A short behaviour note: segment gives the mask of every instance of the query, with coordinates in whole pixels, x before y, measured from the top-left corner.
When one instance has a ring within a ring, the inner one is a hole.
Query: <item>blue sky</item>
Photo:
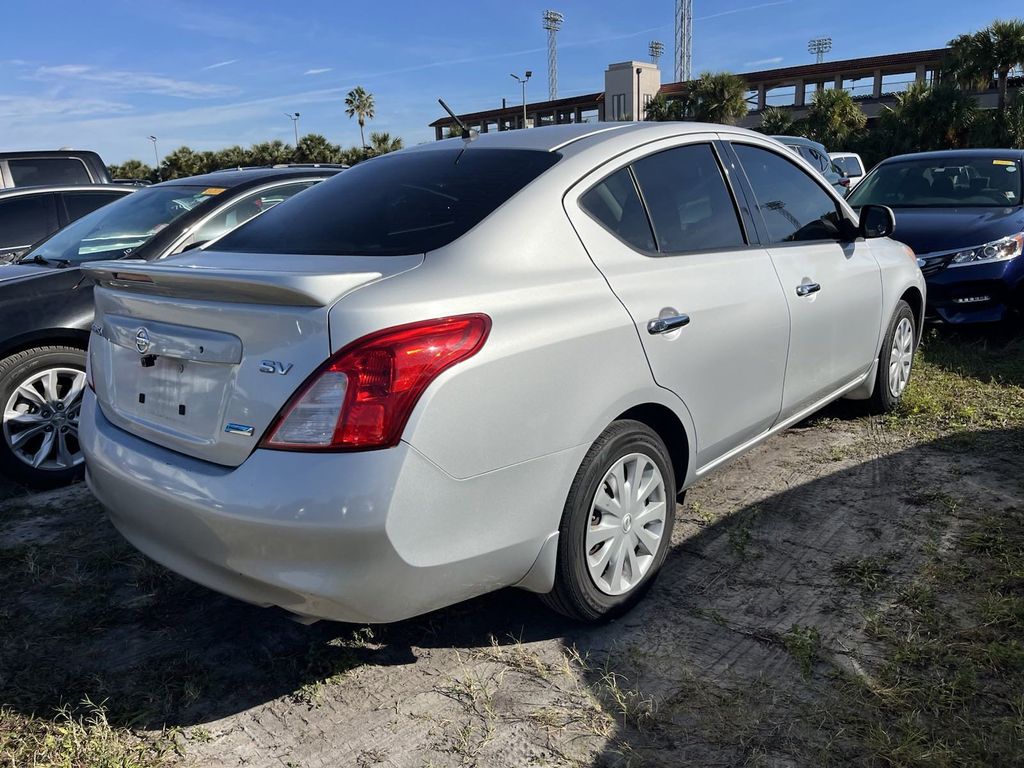
[[[109,163],[134,157],[153,162],[149,134],[158,135],[161,154],[183,144],[202,150],[275,138],[292,141],[292,127],[284,112],[301,112],[301,132],[318,132],[343,145],[358,144],[358,125],[344,115],[343,95],[359,84],[376,96],[377,114],[370,128],[389,131],[411,144],[433,139],[427,124],[440,115],[435,99],[441,95],[460,113],[519,102],[520,90],[508,73],[534,70],[527,98],[546,99],[546,39],[539,20],[545,7],[562,11],[567,19],[559,38],[559,96],[599,91],[607,63],[645,57],[649,39],[664,40],[663,81],[671,81],[673,0],[479,0],[472,2],[305,0],[301,2],[158,0],[51,0],[45,3],[4,2],[4,44],[0,54],[0,149],[71,147],[96,148]],[[983,27],[995,18],[1024,15],[1019,0],[976,2],[929,0],[695,0],[694,69],[740,71],[807,63],[806,40],[827,34],[835,40],[831,59],[937,47],[958,33]]]

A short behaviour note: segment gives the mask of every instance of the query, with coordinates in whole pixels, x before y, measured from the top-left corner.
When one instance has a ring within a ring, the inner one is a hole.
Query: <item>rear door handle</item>
[[[650,320],[647,325],[648,334],[654,335],[667,333],[685,326],[689,324],[690,320],[689,316],[685,314],[678,314],[680,315],[671,316]]]
[[[821,290],[821,286],[819,283],[811,282],[804,282],[796,287],[796,292],[798,296],[802,297],[810,295]]]

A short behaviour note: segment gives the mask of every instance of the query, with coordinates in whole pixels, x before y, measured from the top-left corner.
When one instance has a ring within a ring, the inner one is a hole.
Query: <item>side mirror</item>
[[[860,209],[859,234],[866,239],[888,237],[894,232],[896,224],[894,212],[888,206],[874,205],[865,205]]]

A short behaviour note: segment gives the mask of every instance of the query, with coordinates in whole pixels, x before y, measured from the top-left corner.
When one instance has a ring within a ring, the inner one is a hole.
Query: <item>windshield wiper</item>
[[[17,263],[33,263],[48,266],[56,266],[59,268],[67,268],[71,263],[71,261],[66,259],[49,259],[38,254],[34,254],[31,258],[22,257]]]

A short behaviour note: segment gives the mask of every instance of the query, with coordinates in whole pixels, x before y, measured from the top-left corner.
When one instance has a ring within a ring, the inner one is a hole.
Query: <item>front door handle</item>
[[[667,333],[683,327],[689,324],[690,320],[689,316],[685,314],[665,317],[650,320],[647,325],[648,334],[654,335]]]
[[[802,297],[810,295],[821,290],[821,286],[819,283],[811,282],[804,282],[796,287],[796,292],[798,296]]]

